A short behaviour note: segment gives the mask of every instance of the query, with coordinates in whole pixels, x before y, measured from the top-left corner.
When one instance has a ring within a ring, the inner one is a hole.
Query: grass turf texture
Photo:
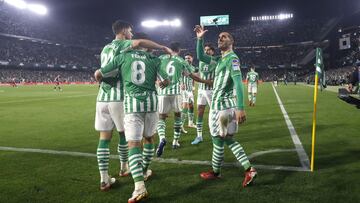
[[[210,166],[170,164],[154,162],[150,166],[156,174],[146,183],[150,196],[146,202],[324,202],[360,202],[359,173],[360,169],[359,148],[360,117],[359,110],[338,99],[335,92],[319,92],[318,105],[318,119],[315,172],[296,172],[265,170],[258,170],[259,176],[254,186],[242,189],[243,172],[241,168],[231,167],[224,167],[221,180],[207,182],[200,179],[199,173],[210,168]],[[95,102],[98,86],[63,86],[64,92],[54,92],[51,86],[32,86],[18,88],[0,87],[0,146],[60,150],[95,153],[98,141],[98,134],[94,129]],[[19,152],[0,151],[0,202],[126,202],[133,189],[132,177],[120,178],[110,193],[99,192],[99,176],[96,158]],[[241,126],[236,138],[242,145],[248,155],[260,151],[275,149],[294,149],[293,145],[274,93],[270,84],[260,85],[256,108],[246,108],[248,117],[246,124]],[[276,87],[278,92],[292,121],[308,155],[311,153],[311,130],[313,89],[309,87],[289,85]],[[197,146],[190,145],[196,134],[196,129],[187,129],[189,133],[181,136],[181,149],[171,150],[173,118],[168,117],[166,132],[168,143],[162,158],[174,158],[190,160],[211,160],[212,146],[208,129],[207,112],[204,121],[204,142]],[[283,152],[263,155],[252,159],[253,164],[269,165],[300,166],[296,152]],[[119,165],[117,160],[112,159],[110,163],[110,174],[117,175]],[[116,155],[118,137],[114,132],[114,138],[111,144],[111,154]],[[231,152],[226,146],[225,155],[225,162],[236,162]]]

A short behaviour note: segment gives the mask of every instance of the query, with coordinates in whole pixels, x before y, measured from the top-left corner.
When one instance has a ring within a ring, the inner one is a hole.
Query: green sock
[[[189,123],[192,124],[194,123],[194,109],[195,108],[191,107],[190,106],[188,115],[189,119]]]
[[[110,140],[108,140],[100,139],[99,142],[97,150],[97,155],[98,167],[100,172],[101,182],[108,182],[108,174],[109,162],[110,152],[109,148]]]
[[[203,123],[203,117],[201,116],[202,117],[199,116],[197,120],[196,127],[197,125],[197,137],[202,137],[202,133]]]
[[[165,120],[161,119],[159,119],[157,126],[157,130],[159,138],[159,142],[160,141],[165,138],[165,133],[166,125]]]
[[[181,128],[182,122],[180,117],[175,117],[174,128],[174,141],[178,141],[180,138],[181,132]]]
[[[213,144],[212,162],[212,167],[214,172],[216,173],[220,173],[221,172],[221,168],[222,162],[224,158],[224,140],[219,137],[214,137],[212,138]]]
[[[154,144],[144,144],[143,148],[142,159],[143,171],[146,172],[154,156],[154,150],[155,152],[154,148],[155,150]]]
[[[124,132],[119,132],[119,136],[118,151],[121,165],[121,169],[124,170],[126,165],[128,161],[128,144],[126,140]]]
[[[236,141],[234,141],[232,137],[227,137],[225,140],[225,142],[229,147],[235,156],[236,158],[241,164],[244,168],[246,171],[251,166],[249,161],[242,146]]]
[[[183,108],[181,114],[182,126],[184,124],[188,116],[188,109],[187,108]]]
[[[132,176],[133,179],[135,183],[140,181],[144,181],[143,171],[142,164],[142,155],[140,147],[135,147],[131,149],[129,149],[129,165]]]

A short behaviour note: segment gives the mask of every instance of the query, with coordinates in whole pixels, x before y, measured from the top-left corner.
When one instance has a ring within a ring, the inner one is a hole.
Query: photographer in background
[[[348,87],[348,91],[352,94],[356,94],[359,93],[359,85],[360,69],[360,63],[357,63],[357,67],[354,67],[352,73],[350,74],[350,78]]]

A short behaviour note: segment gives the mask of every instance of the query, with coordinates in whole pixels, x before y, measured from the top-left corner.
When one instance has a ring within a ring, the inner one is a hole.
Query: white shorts
[[[249,84],[248,87],[248,93],[257,93],[257,85],[255,84]]]
[[[232,109],[228,109],[219,111],[214,110],[210,110],[209,117],[209,127],[211,135],[215,137],[216,136],[224,137],[227,135],[234,135],[238,130],[238,124],[236,120],[235,109],[231,108]]]
[[[211,105],[211,101],[213,92],[213,90],[198,90],[197,105],[209,105],[209,106]]]
[[[194,96],[192,91],[182,91],[182,102],[185,103],[194,103]]]
[[[181,95],[170,95],[168,96],[158,96],[158,112],[161,114],[167,114],[171,112],[172,111],[176,112],[180,112],[181,110],[181,104],[182,100]]]
[[[158,113],[159,112],[148,112],[146,113],[136,113],[126,114],[124,119],[125,131],[126,140],[129,141],[141,141],[143,137],[151,137],[156,133],[157,123],[159,118]]]
[[[96,131],[112,131],[115,126],[118,132],[123,132],[124,130],[124,111],[123,102],[97,102],[96,105],[95,126]]]

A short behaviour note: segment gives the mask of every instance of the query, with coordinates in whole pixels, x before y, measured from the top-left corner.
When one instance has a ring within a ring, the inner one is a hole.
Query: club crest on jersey
[[[233,70],[240,70],[240,64],[238,59],[233,59],[232,62],[232,66]]]

